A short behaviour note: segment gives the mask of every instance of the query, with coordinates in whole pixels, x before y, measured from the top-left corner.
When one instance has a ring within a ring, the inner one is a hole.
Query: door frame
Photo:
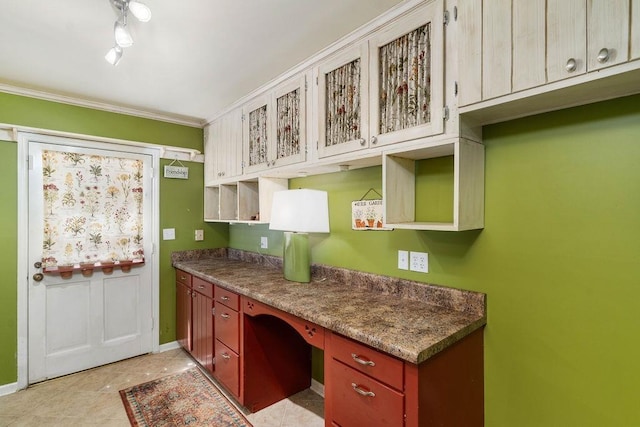
[[[36,138],[43,143],[59,143],[62,138],[69,141],[70,145],[78,145],[84,148],[115,150],[133,153],[150,155],[152,159],[152,216],[151,224],[153,237],[151,242],[153,249],[151,256],[152,297],[152,352],[159,352],[159,335],[158,331],[159,307],[159,180],[158,174],[162,147],[137,143],[133,141],[110,139],[73,134],[57,134],[53,135],[46,133],[23,131],[19,131],[17,140],[18,148],[18,216],[17,226],[18,243],[17,324],[18,341],[17,346],[17,390],[28,387],[28,314],[29,276],[33,270],[28,264],[28,235],[29,231],[28,216],[28,203],[29,197],[28,176],[29,170],[28,147],[29,140]]]

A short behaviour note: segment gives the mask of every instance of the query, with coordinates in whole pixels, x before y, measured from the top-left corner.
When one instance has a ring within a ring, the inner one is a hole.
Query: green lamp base
[[[307,233],[284,232],[283,268],[284,272],[284,278],[290,281],[305,283],[310,282],[310,250],[308,237]]]

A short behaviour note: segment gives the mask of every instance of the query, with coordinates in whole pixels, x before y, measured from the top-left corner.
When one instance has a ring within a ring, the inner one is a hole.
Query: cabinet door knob
[[[567,62],[565,67],[568,72],[574,72],[577,68],[577,63],[575,59],[574,58],[570,58]]]
[[[376,363],[370,360],[365,360],[361,358],[360,357],[360,356],[354,353],[351,354],[351,355],[354,361],[362,365],[374,367]]]
[[[599,52],[597,58],[598,62],[603,63],[607,62],[610,57],[610,53],[608,49],[606,48],[602,48]]]
[[[363,146],[366,144],[366,140],[363,138],[362,138],[358,141],[360,141],[360,145]]]
[[[375,136],[371,136],[370,141],[371,144],[375,145],[377,142],[377,137]]]
[[[371,391],[362,389],[360,386],[354,383],[352,383],[352,388],[359,394],[363,396],[371,397],[375,397],[375,393]]]

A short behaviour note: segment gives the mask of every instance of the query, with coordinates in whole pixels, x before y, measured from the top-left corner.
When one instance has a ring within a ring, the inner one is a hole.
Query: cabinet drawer
[[[332,391],[330,397],[333,410],[332,421],[342,427],[374,426],[402,426],[404,422],[404,396],[397,391],[331,358],[330,374],[332,379]]]
[[[215,305],[215,334],[216,338],[238,354],[239,351],[239,316],[238,312],[226,307],[216,300]]]
[[[213,292],[214,286],[212,283],[205,281],[197,277],[192,277],[192,286],[194,290],[208,297],[213,298],[214,290]]]
[[[188,273],[181,270],[176,269],[176,281],[181,283],[189,287],[193,286],[192,285],[192,275]]]
[[[220,287],[216,286],[216,291],[215,300],[234,310],[239,311],[239,295]]]
[[[403,374],[404,362],[355,341],[333,334],[331,338],[331,356],[349,366],[395,388],[399,390],[403,390]]]
[[[215,344],[215,376],[235,397],[239,397],[239,356],[226,346],[216,339]]]

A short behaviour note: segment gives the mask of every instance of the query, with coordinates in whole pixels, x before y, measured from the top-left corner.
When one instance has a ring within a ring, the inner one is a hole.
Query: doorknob
[[[42,273],[35,273],[33,276],[33,280],[37,282],[39,282],[43,280],[44,276]]]

